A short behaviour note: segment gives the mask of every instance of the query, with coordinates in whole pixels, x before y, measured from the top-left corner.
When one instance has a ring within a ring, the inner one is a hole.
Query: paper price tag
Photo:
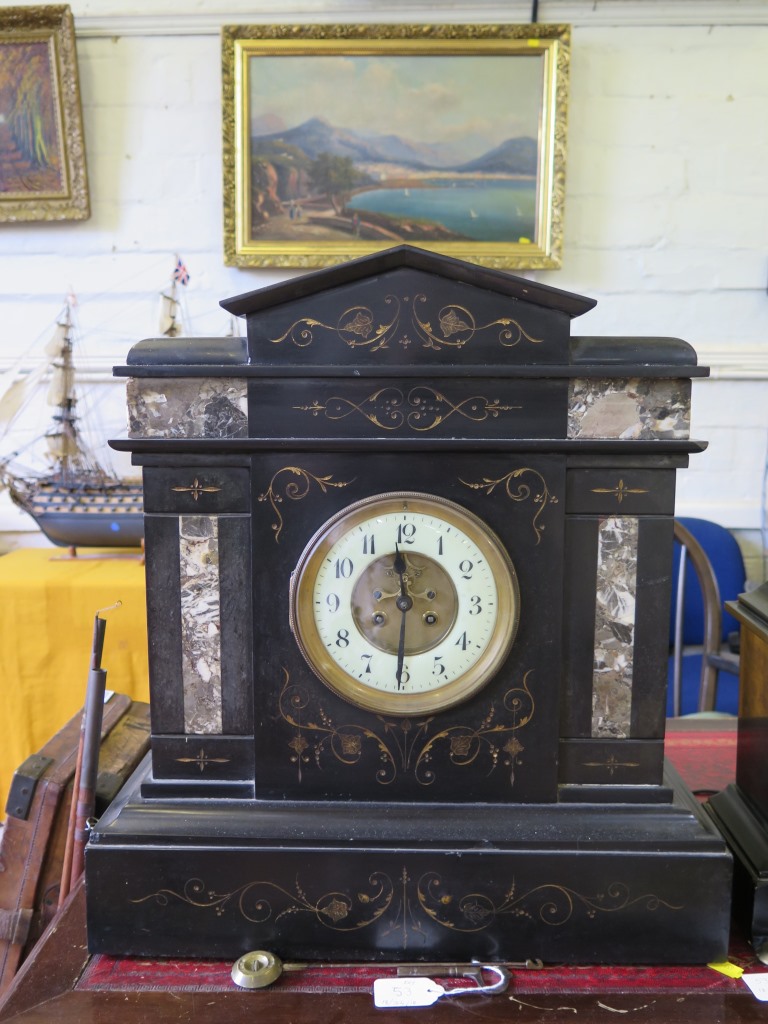
[[[429,978],[416,977],[414,978],[396,978],[376,979],[373,986],[375,1007],[384,1008],[428,1006],[434,1004],[446,991],[443,987]]]
[[[757,999],[761,1001],[768,1001],[768,973],[761,973],[750,975],[746,974],[742,976],[742,979],[751,990]]]

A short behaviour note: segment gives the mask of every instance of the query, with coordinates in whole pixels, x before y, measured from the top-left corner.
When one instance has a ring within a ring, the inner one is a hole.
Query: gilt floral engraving
[[[616,500],[618,504],[622,503],[625,497],[632,495],[647,494],[649,489],[627,487],[623,478],[618,481],[617,485],[612,488],[605,487],[597,488],[592,488],[592,493],[612,495]]]
[[[463,932],[480,932],[502,917],[525,919],[552,927],[559,927],[570,921],[579,910],[590,920],[605,914],[617,913],[639,906],[649,911],[668,910],[681,910],[681,906],[665,901],[657,895],[649,893],[633,896],[629,887],[622,883],[612,883],[602,892],[588,895],[580,893],[564,884],[544,883],[519,892],[514,879],[500,898],[487,888],[465,893],[454,893],[443,881],[438,872],[427,872],[418,880],[418,904],[432,921],[444,927]]]
[[[355,481],[333,481],[331,474],[320,477],[298,466],[287,466],[280,469],[272,478],[266,491],[258,495],[258,502],[269,502],[277,520],[272,525],[275,541],[279,542],[284,523],[280,508],[284,497],[296,502],[305,498],[314,484],[325,494],[329,488],[343,488]]]
[[[507,497],[514,502],[522,502],[532,498],[535,509],[532,523],[538,546],[546,526],[540,522],[540,518],[549,505],[558,503],[558,497],[550,493],[544,477],[537,471],[527,466],[510,472],[497,479],[483,477],[481,481],[472,482],[460,479],[461,484],[475,490],[482,490],[488,497],[499,487],[503,487]],[[538,485],[533,489],[523,478],[529,474],[536,480]]]
[[[201,774],[205,772],[210,766],[230,763],[230,758],[216,757],[208,755],[202,746],[194,757],[179,757],[174,760],[181,764],[193,764],[197,766]]]
[[[534,337],[519,321],[507,316],[502,316],[480,323],[468,308],[459,304],[448,304],[430,312],[428,296],[422,292],[412,297],[387,294],[381,307],[375,311],[367,306],[348,307],[341,312],[335,323],[308,316],[297,319],[279,335],[268,339],[272,344],[281,344],[287,341],[300,348],[311,347],[319,331],[323,336],[334,337],[348,347],[376,352],[396,344],[407,347],[412,343],[411,333],[420,343],[423,348],[438,351],[462,348],[478,337],[493,336],[502,348],[512,348],[523,342],[535,345],[542,344],[544,339]]]
[[[515,410],[520,410],[523,406],[503,404],[500,399],[476,395],[454,402],[443,393],[430,387],[422,386],[412,388],[406,393],[399,388],[390,386],[378,389],[359,402],[340,396],[329,397],[322,402],[316,399],[307,405],[293,406],[295,410],[309,413],[313,416],[338,421],[354,415],[360,415],[381,430],[394,431],[404,428],[419,432],[430,432],[455,415],[475,423],[481,423],[491,418],[498,418],[501,414]]]
[[[457,725],[435,730],[433,717],[395,719],[387,716],[377,716],[379,725],[374,728],[350,722],[338,722],[328,713],[321,699],[314,698],[306,687],[291,683],[288,671],[283,667],[283,684],[279,700],[279,716],[293,731],[287,745],[289,761],[296,767],[298,781],[302,782],[306,771],[312,767],[322,771],[325,760],[331,758],[339,764],[354,767],[361,761],[366,746],[376,749],[378,766],[374,774],[375,782],[386,786],[402,775],[411,775],[420,786],[428,786],[435,782],[438,773],[450,766],[461,769],[476,764],[487,776],[502,768],[508,773],[510,787],[514,787],[516,772],[523,762],[524,746],[516,733],[530,722],[535,712],[535,701],[529,686],[533,670],[526,671],[520,685],[507,691],[500,702],[491,701],[483,718],[477,725]]]
[[[189,494],[196,503],[202,495],[208,493],[216,493],[220,492],[221,488],[217,486],[207,486],[202,483],[196,475],[191,484],[187,486],[174,486],[170,489],[174,492]]]
[[[272,920],[276,922],[287,916],[302,915],[333,931],[348,932],[365,928],[376,922],[387,910],[392,900],[394,888],[391,879],[384,872],[371,872],[364,887],[356,892],[337,890],[326,891],[316,897],[311,897],[297,875],[292,889],[267,879],[251,881],[227,892],[219,892],[206,886],[203,880],[198,878],[189,879],[180,889],[163,888],[130,902],[140,904],[151,900],[164,909],[177,902],[202,911],[210,911],[217,917],[223,917],[233,911],[248,922],[259,924]]]
[[[592,761],[582,762],[585,767],[601,769],[606,772],[609,777],[613,778],[616,773],[625,768],[632,769],[640,767],[640,763],[635,761],[620,761],[614,754],[610,754],[604,761]]]
[[[310,886],[296,873],[292,886],[270,879],[255,879],[223,892],[207,886],[201,878],[191,878],[178,888],[164,887],[130,901],[136,905],[151,901],[162,910],[184,907],[220,918],[232,915],[254,924],[275,923],[287,917],[298,917],[334,932],[352,932],[375,927],[394,949],[423,944],[430,925],[461,933],[480,933],[505,918],[533,922],[553,929],[577,923],[582,927],[607,915],[644,911],[652,914],[681,911],[684,907],[649,891],[634,895],[629,885],[615,880],[602,891],[585,894],[562,882],[543,882],[527,888],[519,887],[514,878],[464,891],[447,884],[438,870],[416,871],[404,864],[393,881],[393,873],[380,869],[371,872],[360,882],[346,880],[339,888],[323,890],[319,896],[310,892]]]

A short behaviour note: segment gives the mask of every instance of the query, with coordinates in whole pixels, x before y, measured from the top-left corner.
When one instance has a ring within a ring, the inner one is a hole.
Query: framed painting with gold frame
[[[570,31],[568,25],[395,25],[225,26],[222,35],[223,105],[224,239],[225,263],[243,267],[322,267],[406,243],[497,269],[558,267],[561,263]]]
[[[0,222],[84,220],[90,213],[73,18],[68,5],[11,7],[0,10]]]

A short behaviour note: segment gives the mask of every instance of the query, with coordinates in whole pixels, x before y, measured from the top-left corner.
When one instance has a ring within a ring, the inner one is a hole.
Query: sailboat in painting
[[[68,300],[57,321],[53,335],[45,349],[46,360],[26,375],[17,363],[0,378],[0,427],[5,434],[29,403],[39,399],[40,386],[48,381],[47,402],[53,409],[50,424],[41,437],[33,439],[32,448],[39,440],[45,449],[46,467],[38,472],[20,468],[16,452],[0,461],[0,485],[7,488],[13,502],[33,518],[47,538],[57,545],[75,547],[139,547],[143,539],[142,482],[122,480],[100,462],[87,443],[78,417],[73,346],[73,327],[71,306]]]

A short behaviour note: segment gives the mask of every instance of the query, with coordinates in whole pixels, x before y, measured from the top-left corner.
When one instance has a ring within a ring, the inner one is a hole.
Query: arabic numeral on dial
[[[470,599],[471,606],[468,613],[471,615],[479,615],[482,611],[482,607],[481,600],[479,595],[473,595]]]
[[[338,630],[337,637],[335,642],[337,647],[344,648],[348,647],[350,642],[349,639],[349,631],[343,628]]]
[[[354,568],[352,560],[349,558],[337,558],[335,562],[335,575],[337,579],[348,579],[351,577]]]
[[[432,675],[438,677],[442,676],[446,671],[446,666],[444,665],[442,656],[435,656],[433,660]]]
[[[407,683],[410,679],[410,674],[406,666],[404,666],[401,675],[400,681],[401,685]]]
[[[364,535],[363,540],[363,549],[362,553],[365,555],[370,554],[375,554],[375,535],[371,534],[372,535]]]
[[[464,631],[458,638],[455,642],[454,646],[459,646],[462,651],[466,651],[470,643],[466,631]]]
[[[362,674],[371,674],[372,670],[371,668],[373,655],[369,654],[362,654],[361,657],[365,667]]]
[[[416,531],[416,526],[411,523],[406,523],[398,525],[397,538],[397,544],[406,544],[413,545]]]
[[[443,549],[443,538],[442,534],[438,535],[437,551],[437,555],[442,556],[444,552]]]
[[[326,603],[330,611],[334,613],[338,611],[340,606],[340,599],[338,595],[334,593],[330,593],[326,595]]]
[[[468,559],[463,559],[458,566],[463,579],[468,580],[472,579],[472,571],[474,567],[474,563]]]

